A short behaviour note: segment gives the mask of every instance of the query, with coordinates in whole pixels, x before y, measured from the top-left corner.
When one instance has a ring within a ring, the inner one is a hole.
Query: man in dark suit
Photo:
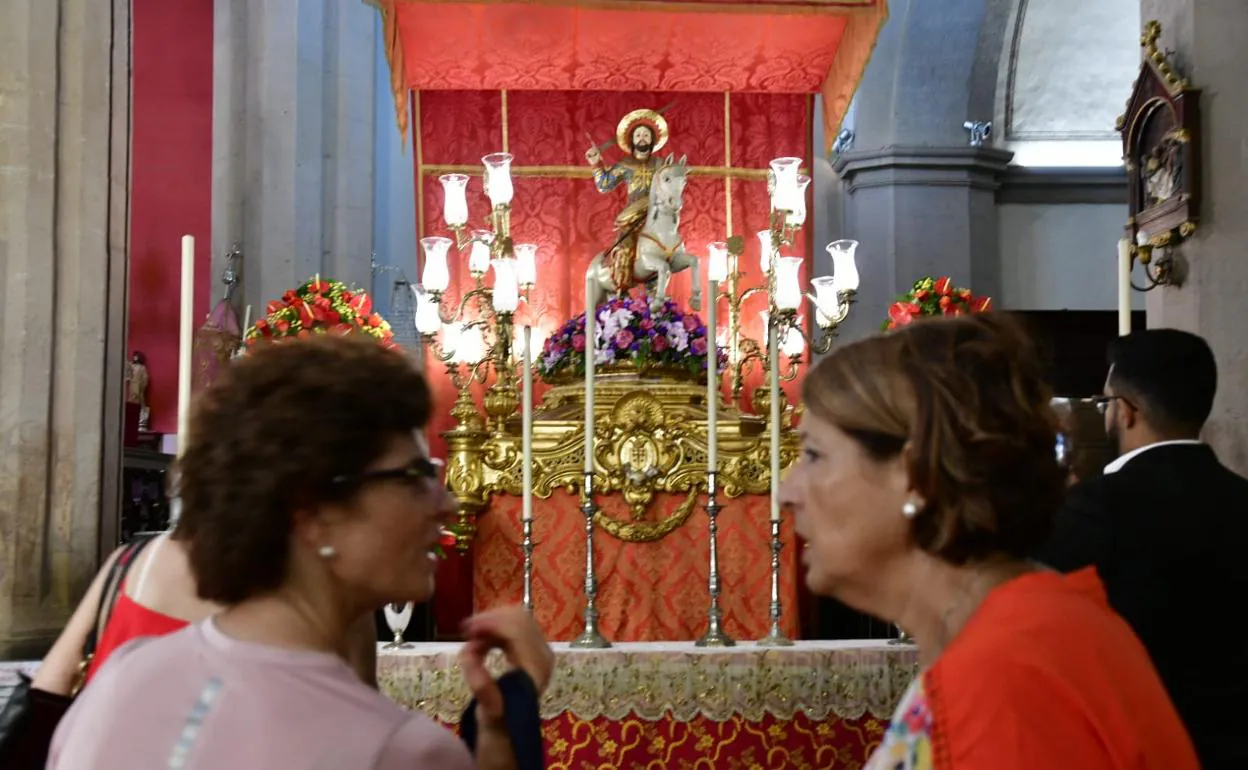
[[[1053,539],[1038,556],[1041,561],[1064,572],[1094,565],[1105,584],[1111,605],[1127,620],[1148,650],[1194,742],[1205,768],[1248,768],[1248,731],[1243,710],[1248,702],[1248,641],[1239,629],[1239,615],[1248,599],[1248,570],[1243,553],[1248,546],[1248,481],[1222,465],[1212,450],[1197,438],[1211,411],[1217,384],[1216,363],[1204,339],[1179,330],[1157,329],[1122,336],[1111,345],[1109,374],[1099,403],[1108,436],[1119,454],[1100,477],[1075,484],[1057,518]]]

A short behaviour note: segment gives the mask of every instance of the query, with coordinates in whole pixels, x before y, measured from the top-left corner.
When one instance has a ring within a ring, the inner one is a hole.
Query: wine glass
[[[412,617],[414,606],[410,601],[402,605],[395,603],[388,603],[384,606],[383,611],[388,625],[394,635],[394,639],[382,647],[387,650],[413,647],[413,645],[405,641],[403,635]]]

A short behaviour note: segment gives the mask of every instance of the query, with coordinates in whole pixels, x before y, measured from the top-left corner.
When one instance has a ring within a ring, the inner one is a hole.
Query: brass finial
[[[1172,93],[1184,90],[1188,87],[1188,83],[1175,72],[1165,53],[1158,49],[1157,44],[1162,33],[1162,26],[1158,20],[1150,20],[1145,24],[1144,31],[1140,39],[1141,46],[1145,49],[1145,54],[1163,79],[1167,87]]]

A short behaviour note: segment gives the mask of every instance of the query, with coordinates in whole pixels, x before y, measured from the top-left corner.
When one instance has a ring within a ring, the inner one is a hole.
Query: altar
[[[748,645],[707,651],[686,643],[622,643],[605,650],[579,650],[556,644],[556,671],[542,702],[544,747],[549,768],[687,766],[709,758],[715,766],[746,766],[768,768],[859,767],[879,743],[894,708],[917,671],[916,648],[873,641],[798,642],[794,647],[765,649]],[[383,693],[406,708],[420,711],[453,728],[470,698],[457,664],[458,644],[421,644],[398,650],[381,648],[378,655],[378,682]]]

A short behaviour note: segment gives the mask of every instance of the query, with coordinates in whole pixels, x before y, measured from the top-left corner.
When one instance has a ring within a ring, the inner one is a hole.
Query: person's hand
[[[459,654],[459,660],[467,683],[477,700],[479,716],[487,723],[495,724],[502,719],[503,705],[501,693],[494,678],[485,666],[490,650],[499,649],[513,666],[526,672],[533,681],[540,695],[548,686],[553,672],[555,656],[537,624],[522,606],[514,606],[492,610],[475,615],[465,621],[464,628],[467,639]]]
[[[591,148],[585,153],[585,157],[588,163],[592,165],[596,165],[600,163],[602,159],[601,153],[598,148]]]

